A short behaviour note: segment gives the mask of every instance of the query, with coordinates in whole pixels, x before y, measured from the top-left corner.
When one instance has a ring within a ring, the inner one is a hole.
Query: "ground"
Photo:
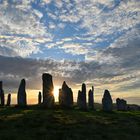
[[[91,110],[87,111],[82,111],[75,109],[60,109],[58,106],[54,109],[43,109],[39,107],[35,106],[30,106],[27,108],[20,108],[10,107],[0,108],[0,140],[140,140],[140,111],[122,112],[114,111],[110,113],[106,113],[100,110],[94,111]]]

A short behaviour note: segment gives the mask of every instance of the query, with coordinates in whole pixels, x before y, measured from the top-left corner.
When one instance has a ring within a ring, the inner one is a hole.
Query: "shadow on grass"
[[[53,109],[43,109],[37,106],[32,106],[22,109],[13,107],[9,108],[0,108],[0,137],[2,140],[6,139],[23,140],[33,139],[34,140],[41,140],[39,139],[46,140],[52,139],[63,140],[82,140],[94,140],[92,139],[98,140],[107,139],[118,140],[130,140],[132,139],[139,140],[140,136],[139,134],[140,124],[140,112],[118,112],[116,111],[108,113],[101,111],[84,111],[73,109],[60,109],[58,105]]]

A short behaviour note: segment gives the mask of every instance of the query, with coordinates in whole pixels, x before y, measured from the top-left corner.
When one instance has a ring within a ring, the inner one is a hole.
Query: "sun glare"
[[[59,95],[59,91],[60,87],[58,86],[54,86],[54,96],[57,101]]]

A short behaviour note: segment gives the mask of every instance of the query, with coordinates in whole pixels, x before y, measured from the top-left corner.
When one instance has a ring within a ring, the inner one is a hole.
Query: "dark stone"
[[[82,108],[82,96],[81,98],[82,93],[79,89],[78,93],[77,102],[77,106],[80,108]]]
[[[59,104],[62,105],[63,103],[63,98],[62,89],[59,89],[59,98],[58,96],[59,100]]]
[[[127,104],[126,100],[118,98],[116,100],[117,110],[120,111],[126,111],[127,109]]]
[[[53,91],[54,87],[53,84],[52,75],[48,74],[49,73],[45,73],[42,75],[43,85],[43,105],[48,108],[52,108],[54,105],[54,98]]]
[[[17,98],[17,102],[18,106],[23,107],[27,106],[26,94],[26,90],[25,87],[26,89],[26,84],[25,79],[22,79],[18,90]]]
[[[73,105],[73,93],[71,89],[70,87],[69,89],[69,87],[64,80],[62,87],[62,89],[59,89],[59,102],[62,107],[71,108]]]
[[[140,106],[138,105],[133,104],[131,105],[127,105],[127,111],[140,111]]]
[[[0,81],[0,105],[3,106],[4,106],[5,102],[4,90],[3,89],[2,81]]]
[[[94,109],[94,87],[92,85],[92,91],[90,88],[88,95],[88,104],[89,108]]]
[[[42,99],[42,95],[41,92],[39,92],[38,97],[38,104],[41,104]]]
[[[10,106],[11,104],[11,94],[8,94],[7,99],[7,106]]]
[[[102,99],[102,103],[103,111],[112,111],[113,106],[112,105],[112,99],[109,91],[107,90],[105,90],[104,95]]]
[[[83,109],[83,110],[87,109],[86,96],[86,86],[83,82],[82,87],[82,91],[79,90],[78,92],[77,105],[79,108],[79,109]]]

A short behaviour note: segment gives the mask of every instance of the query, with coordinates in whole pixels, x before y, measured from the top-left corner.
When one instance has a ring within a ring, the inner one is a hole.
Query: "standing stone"
[[[94,87],[92,85],[92,91],[90,88],[88,95],[88,102],[89,108],[94,109]]]
[[[79,89],[78,94],[77,101],[77,105],[80,109],[82,105],[82,99],[81,95],[82,93]]]
[[[59,89],[59,102],[62,107],[64,107],[71,108],[73,105],[73,93],[71,89],[70,87],[69,89],[69,87],[64,80],[62,87],[62,89]]]
[[[87,109],[86,96],[86,86],[83,82],[82,87],[82,91],[79,90],[78,92],[77,105],[79,108],[79,109],[83,109],[83,110]]]
[[[49,108],[52,108],[54,105],[54,98],[53,91],[54,87],[53,84],[52,75],[48,74],[49,73],[45,73],[42,75],[43,85],[43,105]]]
[[[127,109],[127,104],[126,100],[118,98],[116,100],[117,110],[120,111],[126,111]]]
[[[42,95],[41,92],[39,92],[38,97],[38,104],[41,104],[42,99]]]
[[[105,90],[104,95],[102,99],[102,103],[103,111],[112,111],[112,99],[109,91],[107,90]]]
[[[10,106],[11,104],[11,94],[8,94],[7,99],[7,106]]]
[[[2,81],[0,81],[0,105],[3,106],[4,106],[5,102],[4,92],[3,88]]]
[[[63,100],[63,96],[62,98],[63,93],[62,95],[62,89],[59,89],[59,95],[58,100],[59,98],[59,104],[62,105],[63,103],[62,104]]]
[[[26,89],[26,84],[25,79],[22,79],[18,90],[17,98],[17,102],[18,106],[23,107],[27,106],[26,94],[26,90],[25,87]]]

